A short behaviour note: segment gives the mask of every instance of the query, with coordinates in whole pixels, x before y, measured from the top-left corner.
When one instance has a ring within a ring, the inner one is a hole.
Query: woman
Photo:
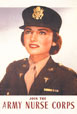
[[[59,35],[59,30],[61,26],[62,22],[62,20],[59,14],[53,10],[49,8],[41,6],[32,6],[28,8],[27,8],[23,11],[22,16],[24,21],[24,25],[19,28],[24,29],[24,31],[21,36],[21,41],[23,45],[26,49],[30,55],[29,59],[25,59],[13,62],[8,67],[5,75],[1,83],[0,84],[0,94],[3,95],[77,95],[77,74],[73,71],[66,67],[54,62],[51,57],[50,55],[58,53],[59,49],[61,48],[62,40],[60,36]]]

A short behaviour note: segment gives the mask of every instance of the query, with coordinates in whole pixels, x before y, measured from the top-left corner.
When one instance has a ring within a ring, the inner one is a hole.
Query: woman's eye
[[[30,34],[32,32],[30,31],[25,31],[25,34]]]
[[[41,31],[40,34],[42,35],[46,35],[46,32]]]

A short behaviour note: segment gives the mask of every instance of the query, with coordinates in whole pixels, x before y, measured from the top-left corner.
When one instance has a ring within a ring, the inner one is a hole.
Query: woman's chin
[[[36,56],[34,55],[39,55],[41,53],[28,53],[31,55]]]
[[[35,55],[33,56],[37,55],[41,55],[42,53],[35,51],[37,52],[32,51],[31,52],[27,52],[31,55]]]

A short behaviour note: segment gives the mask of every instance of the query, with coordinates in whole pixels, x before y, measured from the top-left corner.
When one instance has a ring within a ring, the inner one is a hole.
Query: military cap
[[[61,28],[62,21],[61,16],[55,11],[50,8],[49,8],[42,6],[33,6],[29,7],[23,10],[22,15],[24,21],[24,25],[19,28],[23,29],[27,26],[36,26],[43,27],[47,27],[51,29],[56,32],[59,32],[60,26]]]

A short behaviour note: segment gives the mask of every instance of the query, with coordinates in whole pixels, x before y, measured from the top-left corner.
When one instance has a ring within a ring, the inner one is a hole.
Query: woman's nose
[[[37,41],[37,33],[35,32],[33,32],[30,39],[32,40],[30,41]]]

